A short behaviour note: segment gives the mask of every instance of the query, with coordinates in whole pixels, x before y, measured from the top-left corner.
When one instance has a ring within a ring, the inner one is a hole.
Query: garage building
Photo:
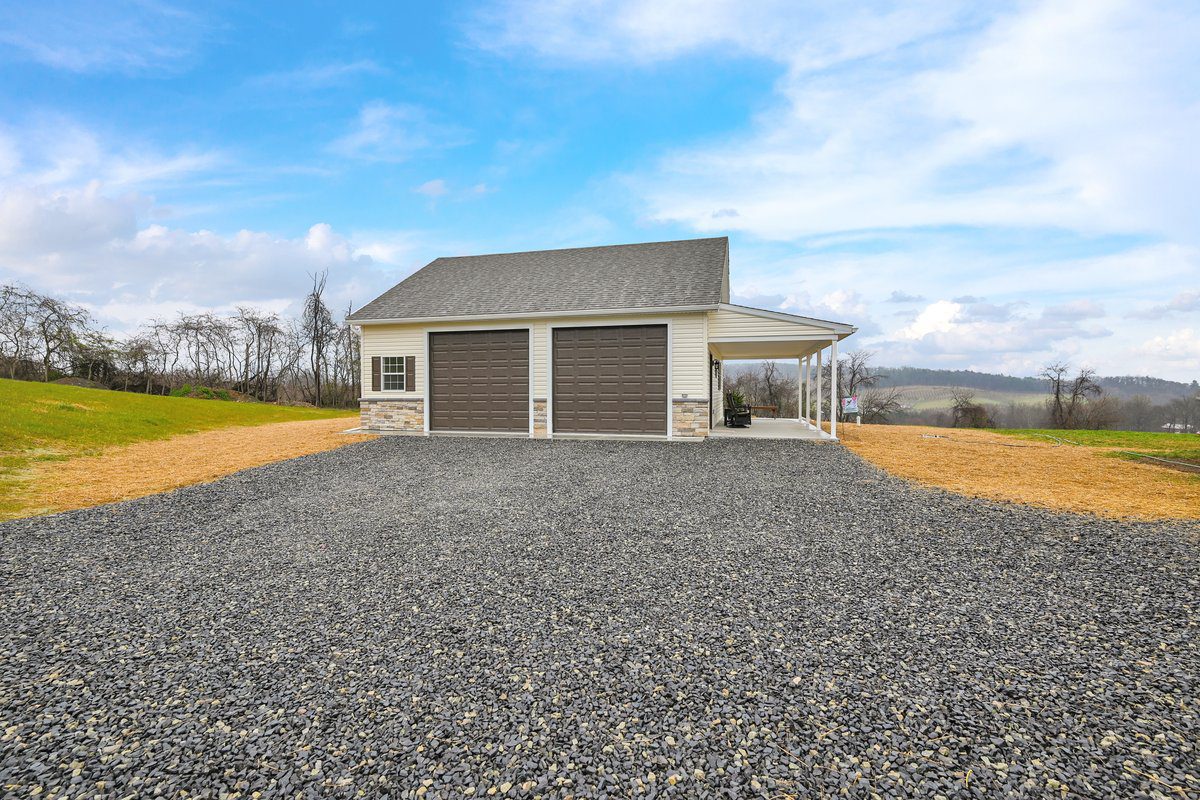
[[[349,317],[360,330],[363,372],[362,428],[381,432],[516,435],[539,438],[608,436],[701,439],[722,419],[721,364],[728,359],[797,359],[806,376],[825,351],[835,364],[837,342],[854,332],[854,326],[729,303],[729,240],[713,238],[436,259]],[[818,403],[808,413],[821,433]],[[836,381],[827,381],[831,400],[836,403]]]

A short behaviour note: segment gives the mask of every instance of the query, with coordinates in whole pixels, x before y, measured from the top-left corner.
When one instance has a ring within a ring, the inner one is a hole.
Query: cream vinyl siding
[[[424,327],[419,326],[384,325],[386,326],[362,326],[360,354],[362,393],[363,397],[422,397],[424,392],[425,352]],[[416,382],[408,384],[416,391],[383,391],[375,392],[371,390],[371,359],[376,356],[415,356],[415,376],[407,376],[405,380]]]
[[[831,332],[828,328],[820,328],[802,323],[771,319],[726,309],[721,309],[716,311],[708,312],[708,338],[713,340],[729,337],[763,339],[796,337],[809,334],[829,336]]]
[[[708,395],[708,378],[707,374],[708,350],[705,335],[705,320],[703,312],[689,315],[682,315],[672,319],[672,359],[671,372],[672,382],[671,391],[673,398],[681,398],[686,394],[689,400],[704,400]]]
[[[671,358],[672,395],[677,398],[686,393],[689,398],[702,399],[707,396],[707,349],[704,332],[706,312],[692,312],[683,314],[658,314],[582,317],[577,316],[525,319],[407,324],[369,324],[361,327],[361,363],[364,397],[424,396],[426,382],[426,332],[431,330],[531,328],[530,369],[533,384],[531,398],[545,399],[548,393],[549,337],[550,326],[649,324],[670,320],[672,341]],[[415,355],[415,392],[371,392],[371,357],[376,356],[400,356]]]

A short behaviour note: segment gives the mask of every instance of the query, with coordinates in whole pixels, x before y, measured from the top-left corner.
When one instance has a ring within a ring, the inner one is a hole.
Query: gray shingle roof
[[[502,315],[588,310],[713,305],[728,300],[728,241],[727,237],[474,256],[438,258],[351,315],[350,320],[369,320]]]

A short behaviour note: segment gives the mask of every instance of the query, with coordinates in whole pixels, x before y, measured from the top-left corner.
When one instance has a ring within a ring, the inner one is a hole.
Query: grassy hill
[[[0,457],[0,514],[14,502],[12,496],[36,464],[96,453],[110,447],[214,429],[354,415],[354,411],[306,408],[158,396],[60,385],[0,379]]]
[[[1004,396],[1045,395],[1049,386],[1045,380],[1035,377],[1020,377],[966,370],[952,370],[906,367],[880,367],[873,370],[882,376],[880,387],[928,386],[933,387],[961,387],[988,393],[999,393]],[[1147,376],[1100,376],[1095,379],[1107,393],[1122,399],[1142,394],[1158,404],[1177,398],[1189,396],[1200,389],[1197,385]]]
[[[889,387],[899,389],[904,405],[918,411],[951,409],[954,386],[932,386],[918,385]],[[1042,392],[1028,392],[972,389],[975,401],[979,403],[1000,406],[1006,406],[1011,403],[1022,405],[1038,405],[1044,403],[1046,395]]]

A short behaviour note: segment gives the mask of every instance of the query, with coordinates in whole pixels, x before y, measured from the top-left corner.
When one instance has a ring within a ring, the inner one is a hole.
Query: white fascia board
[[[832,334],[818,333],[802,334],[792,336],[720,336],[710,337],[706,340],[713,343],[758,343],[769,344],[775,342],[800,342],[813,341],[829,343],[833,337]],[[838,334],[839,340],[848,335]]]
[[[359,320],[354,319],[349,321],[354,325],[410,324],[518,319],[541,319],[563,317],[618,316],[650,314],[669,314],[712,311],[717,309],[718,305],[706,305],[603,309],[588,309],[544,312],[517,312],[497,314],[423,317]]]
[[[727,303],[720,303],[718,309],[764,318],[787,322],[801,323],[815,327],[828,329],[832,333],[840,334],[839,338],[844,338],[857,331],[857,327],[846,323],[841,323],[782,312],[756,308]]]

